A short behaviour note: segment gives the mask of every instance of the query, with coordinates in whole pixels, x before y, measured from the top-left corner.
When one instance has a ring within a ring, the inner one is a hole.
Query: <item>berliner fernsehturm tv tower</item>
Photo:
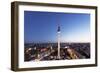
[[[57,39],[58,42],[58,59],[60,59],[60,32],[61,34],[60,29],[60,25],[58,24],[57,34],[58,38],[57,36],[58,40]]]

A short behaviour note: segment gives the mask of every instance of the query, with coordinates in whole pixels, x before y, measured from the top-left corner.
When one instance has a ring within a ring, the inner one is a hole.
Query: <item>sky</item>
[[[60,41],[63,42],[90,42],[90,14],[76,13],[68,13],[52,12],[41,12],[37,11],[39,12],[35,11],[24,11],[24,40],[26,43],[37,42],[57,42],[57,35],[58,23],[60,27]]]

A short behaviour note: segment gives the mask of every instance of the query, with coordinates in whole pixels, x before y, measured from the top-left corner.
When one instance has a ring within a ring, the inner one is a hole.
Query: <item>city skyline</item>
[[[54,12],[44,12],[28,11],[24,11],[24,40],[26,43],[29,42],[57,42],[57,27],[58,29],[57,25],[59,24],[61,29],[61,42],[90,42],[90,14],[86,14],[74,13],[62,13],[56,12],[58,13]]]

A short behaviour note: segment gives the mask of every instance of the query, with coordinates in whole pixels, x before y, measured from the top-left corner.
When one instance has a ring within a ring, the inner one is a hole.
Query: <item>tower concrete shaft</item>
[[[58,59],[60,59],[60,32],[58,32]]]

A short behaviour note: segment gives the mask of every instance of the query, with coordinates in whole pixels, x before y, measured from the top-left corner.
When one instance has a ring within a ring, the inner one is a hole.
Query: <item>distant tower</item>
[[[60,25],[58,24],[57,34],[58,38],[57,42],[58,40],[58,59],[60,59],[60,32],[61,34],[60,29]]]

